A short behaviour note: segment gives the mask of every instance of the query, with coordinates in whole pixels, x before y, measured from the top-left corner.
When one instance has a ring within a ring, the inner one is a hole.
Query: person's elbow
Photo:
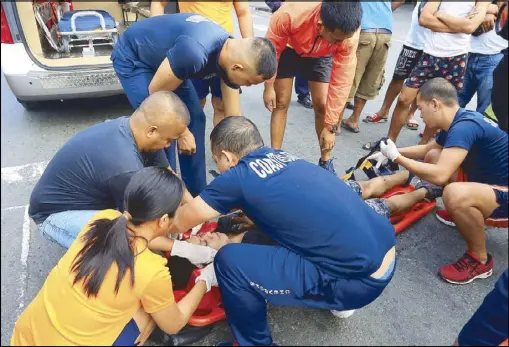
[[[430,29],[432,29],[433,17],[431,14],[425,13],[423,12],[419,18],[419,22],[420,26]]]
[[[436,173],[429,178],[430,182],[439,186],[443,186],[447,185],[451,178],[452,174],[445,170],[440,170],[440,171]]]

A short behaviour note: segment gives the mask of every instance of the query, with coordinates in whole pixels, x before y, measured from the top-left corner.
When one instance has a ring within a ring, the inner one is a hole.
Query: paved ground
[[[507,267],[507,230],[490,230],[488,234],[488,247],[496,259],[495,277],[465,286],[452,286],[438,279],[436,273],[438,267],[457,258],[464,250],[463,242],[454,229],[441,225],[433,215],[429,215],[398,237],[398,269],[391,284],[379,299],[347,320],[337,320],[327,311],[292,308],[270,308],[269,317],[276,342],[283,345],[451,345],[459,331],[491,288],[494,281]],[[31,190],[47,162],[64,142],[75,133],[93,124],[130,113],[130,108],[123,97],[52,104],[38,112],[27,112],[17,103],[2,75],[1,84],[1,258],[1,345],[7,345],[17,316],[41,287],[47,274],[64,252],[61,248],[41,238],[27,214],[27,204]],[[313,162],[317,160],[318,148],[314,133],[313,113],[292,102],[284,147],[293,153]],[[360,134],[343,133],[339,138],[334,154],[339,172],[351,166],[365,152],[360,148],[363,143],[380,137],[386,133],[388,125],[367,125],[362,122]],[[244,115],[254,120],[261,130],[266,141],[269,140],[269,115],[262,103],[262,85],[244,89],[242,100]],[[389,80],[408,28],[411,8],[405,7],[395,13],[395,32],[387,67]],[[197,344],[208,345],[229,337],[226,324],[218,324],[214,332]],[[258,12],[254,16],[256,35],[264,35],[268,21],[268,13]],[[418,140],[417,131],[403,130],[398,145],[412,145]],[[367,104],[366,112],[378,111],[385,89],[379,98]],[[207,153],[208,168],[213,168],[213,162]],[[211,110],[208,105],[206,112],[211,124]]]

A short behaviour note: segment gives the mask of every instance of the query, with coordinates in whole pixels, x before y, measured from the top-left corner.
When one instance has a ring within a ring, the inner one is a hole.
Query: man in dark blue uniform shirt
[[[196,92],[190,80],[194,78],[204,79],[219,76],[222,81],[221,85],[225,114],[229,116],[241,115],[238,86],[248,86],[261,83],[274,75],[276,71],[276,58],[275,51],[269,40],[261,38],[233,39],[221,26],[200,15],[186,13],[155,16],[136,23],[123,33],[111,56],[114,68],[133,108],[137,108],[147,96],[157,91],[166,90],[174,91],[185,103],[191,115],[190,126],[178,140],[179,160],[183,180],[193,197],[198,195],[206,185],[205,150],[205,117]],[[176,162],[175,147],[173,143],[166,153],[171,165],[175,170]]]
[[[124,190],[132,176],[143,167],[152,166],[168,167],[169,165],[163,149],[184,132],[189,122],[189,112],[182,102],[174,93],[161,91],[147,98],[131,117],[123,117],[97,124],[76,134],[67,141],[51,160],[32,192],[30,199],[29,215],[37,225],[42,234],[67,248],[71,245],[76,236],[98,211],[105,209],[123,209]]]
[[[384,290],[393,276],[395,265],[395,240],[394,229],[386,216],[378,214],[355,192],[333,174],[315,165],[282,151],[264,147],[263,141],[255,125],[244,117],[230,117],[220,122],[211,134],[212,153],[221,174],[197,197],[180,209],[175,218],[172,232],[180,232],[235,209],[240,209],[255,223],[258,228],[281,246],[269,246],[237,243],[229,244],[221,248],[215,258],[215,271],[228,321],[238,345],[251,345],[272,346],[272,339],[267,322],[266,301],[273,305],[296,306],[344,311],[358,309],[374,301]]]
[[[493,274],[493,257],[486,251],[485,219],[495,224],[507,223],[508,213],[508,135],[492,121],[479,113],[459,108],[456,90],[446,79],[436,78],[429,81],[419,89],[417,104],[424,122],[429,128],[441,130],[436,139],[428,144],[398,149],[391,140],[381,144],[381,154],[409,170],[422,179],[439,186],[446,186],[443,192],[444,210],[437,211],[437,218],[444,223],[456,227],[467,243],[468,251],[455,263],[443,267],[438,271],[442,278],[451,283],[458,284],[469,283],[477,278],[487,278]],[[424,163],[416,160],[424,158]]]

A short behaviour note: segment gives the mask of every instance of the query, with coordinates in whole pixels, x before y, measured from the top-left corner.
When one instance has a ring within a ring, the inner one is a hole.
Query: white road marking
[[[19,206],[14,206],[0,209],[2,210],[0,211],[8,211],[22,208],[26,208],[26,205],[21,205]]]
[[[49,161],[43,161],[41,162],[31,163],[19,166],[7,167],[1,168],[1,181],[8,183],[16,183],[28,180],[34,180],[40,177],[44,171]]]
[[[259,31],[266,32],[268,28],[266,25],[258,24],[253,24],[254,29],[258,30]]]
[[[18,317],[24,307],[24,303],[23,301],[25,294],[28,268],[27,270],[27,264],[29,252],[30,232],[30,219],[28,213],[29,205],[25,205],[25,210],[23,223],[22,230],[22,241],[21,256],[20,258],[22,266],[22,269],[20,273],[19,286],[19,294],[18,299],[19,303],[17,315]]]

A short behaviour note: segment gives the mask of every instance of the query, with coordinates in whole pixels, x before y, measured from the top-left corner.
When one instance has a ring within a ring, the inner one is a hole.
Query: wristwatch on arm
[[[330,132],[332,133],[336,133],[337,129],[338,129],[338,125],[336,124],[331,125],[329,124],[325,124],[325,128]]]

